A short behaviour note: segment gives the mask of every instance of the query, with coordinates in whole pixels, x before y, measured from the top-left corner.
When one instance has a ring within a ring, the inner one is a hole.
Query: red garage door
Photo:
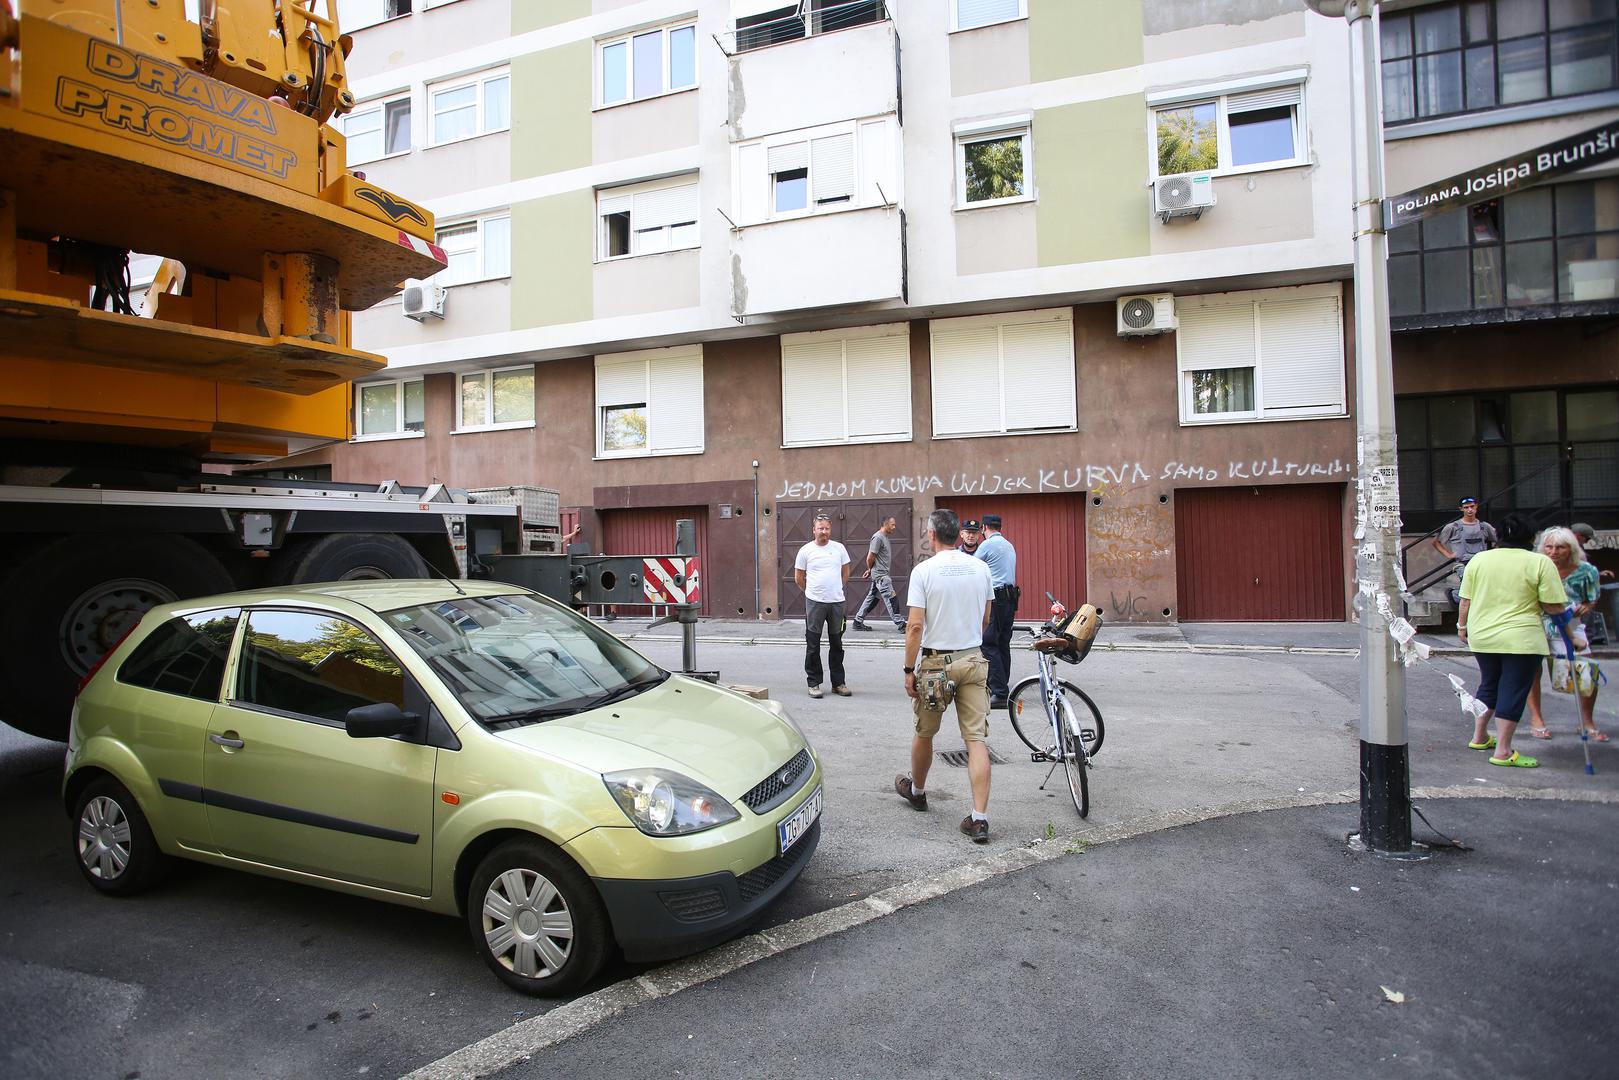
[[[1346,572],[1342,546],[1342,485],[1292,485],[1272,487],[1181,489],[1175,495],[1177,588],[1181,621],[1342,621],[1345,617]]]
[[[955,511],[964,520],[992,513],[1001,515],[1005,535],[1017,552],[1017,582],[1023,591],[1016,618],[1036,622],[1043,621],[1050,612],[1045,594],[1048,590],[1072,610],[1086,601],[1084,493],[999,496],[941,499],[938,505]]]
[[[660,507],[601,511],[602,530],[601,553],[611,555],[641,555],[674,553],[676,541],[676,520],[689,519],[694,522],[701,577],[705,579],[713,572],[707,558],[707,507],[669,508]],[[705,616],[710,614],[710,589],[702,588],[700,613]]]

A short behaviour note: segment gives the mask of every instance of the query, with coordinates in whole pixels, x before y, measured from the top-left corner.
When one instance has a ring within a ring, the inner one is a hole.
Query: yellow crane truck
[[[349,313],[389,297],[406,278],[428,278],[445,264],[430,212],[347,169],[343,136],[329,121],[352,108],[335,0],[191,0],[125,0],[0,0],[0,608],[0,719],[32,734],[63,739],[78,681],[154,604],[245,586],[367,576],[466,575],[472,540],[493,551],[521,546],[519,508],[476,504],[451,489],[318,485],[234,478],[208,464],[268,459],[288,452],[289,442],[349,437],[351,380],[383,367],[384,358],[352,348]],[[130,295],[130,252],[162,257],[157,277],[142,295]]]

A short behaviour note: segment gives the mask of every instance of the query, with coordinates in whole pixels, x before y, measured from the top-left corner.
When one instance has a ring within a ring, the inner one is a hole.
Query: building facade
[[[553,486],[597,550],[626,553],[670,547],[675,517],[697,518],[708,615],[770,618],[802,612],[790,562],[820,510],[854,552],[889,513],[901,521],[895,573],[904,579],[932,508],[1000,513],[1019,551],[1024,617],[1041,613],[1045,590],[1124,620],[1345,619],[1349,609],[1354,457],[1347,44],[1343,22],[1309,15],[1297,0],[1213,0],[1193,5],[1121,0],[455,0],[433,3],[368,0],[343,5],[357,109],[345,120],[350,166],[433,209],[451,266],[434,282],[354,317],[355,341],[390,358],[387,377],[356,386],[354,440],[274,464],[346,479]]]

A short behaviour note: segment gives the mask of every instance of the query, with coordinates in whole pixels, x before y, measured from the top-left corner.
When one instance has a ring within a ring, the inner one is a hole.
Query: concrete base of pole
[[[1408,744],[1382,745],[1362,740],[1360,744],[1361,814],[1360,836],[1367,849],[1376,852],[1406,852],[1412,847]]]

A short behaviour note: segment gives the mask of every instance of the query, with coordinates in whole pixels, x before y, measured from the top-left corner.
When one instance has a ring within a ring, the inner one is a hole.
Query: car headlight
[[[727,801],[703,784],[676,772],[659,769],[641,769],[603,774],[604,783],[626,815],[644,833],[654,836],[676,836],[703,831],[737,819],[740,815]]]

